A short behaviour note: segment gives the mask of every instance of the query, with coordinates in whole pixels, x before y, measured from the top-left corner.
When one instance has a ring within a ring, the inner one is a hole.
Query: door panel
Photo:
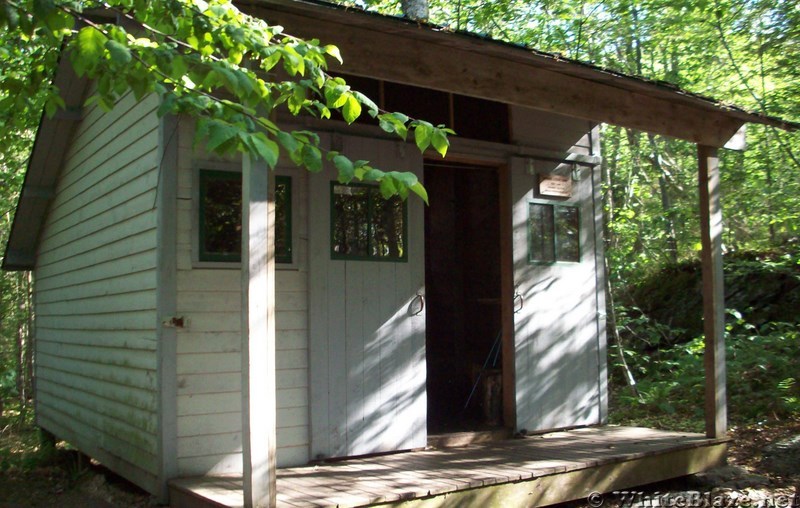
[[[424,294],[424,274],[423,205],[417,197],[409,198],[407,204],[407,260],[398,262],[331,259],[331,178],[335,178],[333,171],[311,176],[310,235],[310,321],[311,445],[312,457],[350,456],[426,446],[425,337],[425,313],[419,295]],[[415,171],[421,178],[422,160],[418,153],[402,143],[345,136],[341,141],[342,152],[353,158],[368,160],[377,167],[388,170]]]
[[[597,264],[593,200],[594,182],[590,176],[574,183],[572,197],[566,200],[535,200],[544,204],[578,206],[580,216],[580,262],[529,263],[529,233],[528,229],[529,207],[534,198],[532,190],[535,176],[527,173],[525,159],[514,159],[511,166],[513,213],[514,282],[517,294],[515,314],[515,355],[517,428],[529,431],[601,423],[603,384],[599,371],[606,360],[603,356],[603,337],[598,330],[598,289],[597,276],[603,268]]]

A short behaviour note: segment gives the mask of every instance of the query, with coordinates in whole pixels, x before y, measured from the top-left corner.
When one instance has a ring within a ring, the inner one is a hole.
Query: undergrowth
[[[800,326],[794,323],[770,322],[757,327],[748,323],[739,311],[729,310],[725,334],[727,374],[727,390],[729,419],[732,424],[745,424],[770,419],[781,419],[800,415]],[[623,352],[636,382],[636,391],[628,386],[621,374],[622,368],[617,347],[612,348],[612,415],[617,422],[633,422],[649,426],[678,428],[695,431],[703,429],[703,417],[705,375],[703,361],[703,337],[696,337],[689,341],[666,347],[642,349],[625,348]],[[647,323],[637,322],[638,333],[652,335],[665,333],[658,325],[649,330]]]

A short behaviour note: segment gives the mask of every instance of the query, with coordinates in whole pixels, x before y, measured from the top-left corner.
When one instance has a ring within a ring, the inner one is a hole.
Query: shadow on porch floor
[[[411,506],[542,506],[587,497],[592,491],[607,492],[699,472],[724,463],[728,439],[707,439],[703,435],[630,427],[605,426],[569,430],[465,447],[402,453],[315,466],[279,469],[277,475],[278,507],[320,506],[354,507],[381,504]],[[178,479],[171,481],[171,506],[178,508],[242,506],[242,477],[199,477]]]

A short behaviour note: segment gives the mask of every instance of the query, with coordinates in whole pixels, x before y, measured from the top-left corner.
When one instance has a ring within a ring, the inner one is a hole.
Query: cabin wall
[[[517,429],[531,431],[603,423],[606,413],[605,334],[602,274],[604,270],[600,231],[602,227],[599,169],[580,165],[580,181],[574,181],[570,198],[550,198],[536,195],[537,175],[530,172],[546,172],[556,165],[551,162],[516,156],[511,163],[513,239],[514,247],[514,284],[518,296],[515,316]],[[531,202],[577,206],[580,214],[580,261],[576,263],[562,262],[539,264],[530,262],[528,228],[529,206]],[[517,108],[514,115],[514,139],[519,143],[560,150],[572,143],[569,154],[598,155],[597,131],[589,123]]]
[[[242,467],[241,376],[241,275],[238,265],[193,262],[193,244],[196,240],[194,216],[196,212],[196,169],[201,168],[241,168],[240,161],[222,160],[193,147],[194,128],[190,121],[182,119],[179,127],[177,247],[177,315],[184,317],[184,326],[177,329],[177,436],[178,470],[180,475],[240,472]],[[294,249],[295,262],[291,265],[276,264],[277,400],[277,457],[279,466],[299,465],[309,461],[308,355],[307,222],[307,172],[295,169],[278,169],[292,177]]]
[[[63,167],[40,239],[34,272],[37,415],[39,425],[145,488],[154,492],[159,472],[156,314],[156,248],[159,123],[155,113],[157,98],[149,97],[137,103],[130,93],[119,100],[112,112],[106,113],[96,106],[87,106],[64,159]]]

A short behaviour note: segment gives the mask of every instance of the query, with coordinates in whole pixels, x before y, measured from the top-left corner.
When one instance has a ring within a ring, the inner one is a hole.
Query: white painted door
[[[602,278],[603,270],[601,252],[598,248],[598,235],[602,227],[599,194],[599,172],[584,168],[579,181],[573,182],[572,195],[566,199],[543,199],[533,195],[535,176],[528,173],[526,159],[514,158],[511,167],[514,230],[513,234],[515,299],[515,357],[517,428],[530,431],[602,423],[605,404],[605,330],[598,313],[603,292]],[[559,250],[558,214],[575,222],[560,235],[571,234],[579,243],[567,242],[563,245],[564,255],[560,261],[535,259],[549,248]],[[555,234],[536,235],[529,220],[538,213],[549,214],[555,225]]]
[[[424,285],[424,213],[422,201],[410,196],[407,203],[405,261],[334,259],[338,256],[332,253],[332,229],[333,197],[334,171],[326,171],[310,178],[310,338],[311,458],[349,456],[426,446],[426,389]],[[341,151],[354,159],[363,159],[384,170],[413,171],[422,176],[422,157],[412,146],[404,143],[353,137],[340,138]],[[336,192],[345,192],[338,186]]]

